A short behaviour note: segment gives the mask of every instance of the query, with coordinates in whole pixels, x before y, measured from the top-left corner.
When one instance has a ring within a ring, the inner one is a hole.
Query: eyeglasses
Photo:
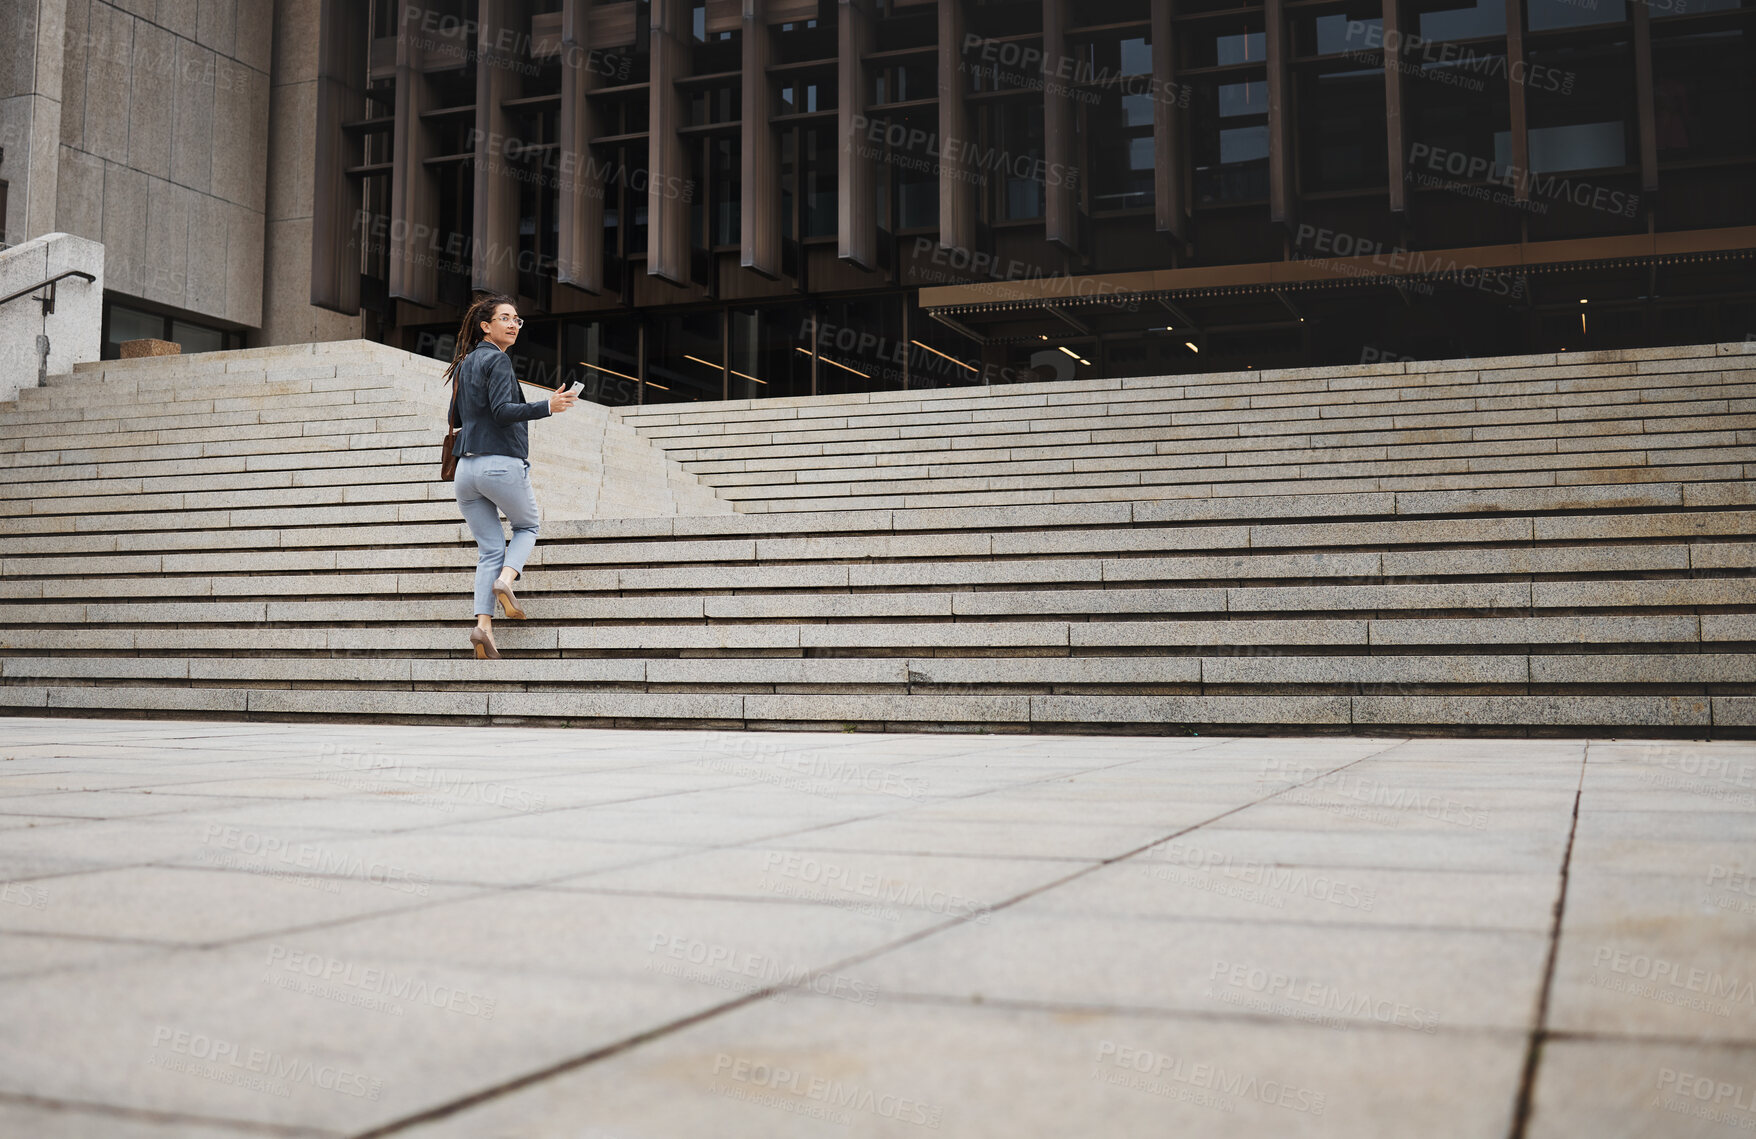
[[[499,314],[491,319],[505,321],[516,327],[521,328],[525,322],[521,317],[504,314]]]

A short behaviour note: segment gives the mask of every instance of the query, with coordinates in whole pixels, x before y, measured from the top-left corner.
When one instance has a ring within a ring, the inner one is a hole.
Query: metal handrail
[[[95,283],[96,277],[92,274],[78,269],[70,269],[44,281],[10,295],[0,300],[0,307],[47,286],[52,291],[47,298],[34,298],[45,304],[45,315],[53,312],[54,300],[54,286],[61,280],[75,276],[82,278],[89,283]]]

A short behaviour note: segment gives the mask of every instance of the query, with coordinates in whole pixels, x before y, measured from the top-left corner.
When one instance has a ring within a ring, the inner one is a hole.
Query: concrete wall
[[[72,277],[57,284],[55,312],[49,316],[32,297],[44,295],[43,290],[0,306],[0,402],[15,400],[20,388],[37,386],[41,374],[55,375],[71,372],[74,364],[99,360],[104,279],[104,249],[94,242],[63,234],[50,234],[0,252],[0,297],[5,297],[72,268],[94,274],[94,283]],[[45,369],[39,337],[47,337],[49,351]]]
[[[0,179],[8,183],[8,199],[4,217],[0,219],[0,241],[12,245],[55,229],[59,139],[62,115],[62,45],[66,0],[0,0],[0,147],[5,151],[0,163]]]
[[[58,0],[64,11],[59,160],[55,215],[58,228],[104,243],[112,293],[145,299],[249,329],[262,324],[270,64],[273,38],[273,0]]]
[[[309,305],[313,203],[313,168],[315,145],[319,0],[278,0],[275,6],[274,53],[270,94],[265,269],[261,345],[356,339],[362,335],[361,321]]]

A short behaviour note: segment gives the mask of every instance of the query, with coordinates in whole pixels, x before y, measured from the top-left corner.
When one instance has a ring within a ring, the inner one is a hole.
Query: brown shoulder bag
[[[440,467],[442,481],[452,481],[455,476],[457,458],[454,452],[456,443],[460,433],[457,415],[458,380],[454,374],[452,398],[449,405],[447,424],[449,429],[444,439]]]

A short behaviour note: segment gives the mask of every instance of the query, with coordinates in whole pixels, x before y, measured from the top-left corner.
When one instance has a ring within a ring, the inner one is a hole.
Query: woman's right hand
[[[578,401],[578,396],[571,391],[563,389],[556,392],[549,400],[549,406],[551,414],[562,412],[574,406]]]

